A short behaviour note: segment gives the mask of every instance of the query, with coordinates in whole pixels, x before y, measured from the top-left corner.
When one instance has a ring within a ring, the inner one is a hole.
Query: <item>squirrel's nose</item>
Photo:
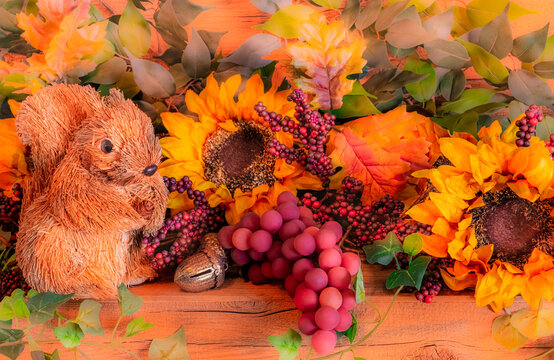
[[[143,171],[144,175],[149,176],[151,176],[155,174],[157,170],[157,165],[152,164],[152,165],[147,166]]]

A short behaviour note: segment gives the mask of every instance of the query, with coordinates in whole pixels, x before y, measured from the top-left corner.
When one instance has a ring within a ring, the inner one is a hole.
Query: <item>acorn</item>
[[[227,258],[223,249],[220,244],[216,233],[210,233],[205,235],[199,248],[195,253],[182,261],[177,268],[174,277],[174,282],[183,290],[187,292],[200,292],[220,287],[224,281],[227,262]]]

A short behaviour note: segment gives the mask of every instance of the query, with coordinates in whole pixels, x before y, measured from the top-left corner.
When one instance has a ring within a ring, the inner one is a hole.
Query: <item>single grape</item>
[[[310,311],[314,311],[317,307],[318,303],[318,296],[316,292],[311,289],[307,288],[302,288],[300,289],[297,287],[295,292],[294,301],[296,307],[300,310],[304,312]]]
[[[307,258],[302,258],[298,260],[297,260],[293,266],[292,270],[292,274],[297,281],[300,282],[304,281],[305,274],[310,270],[314,268],[315,268],[315,266],[312,262],[312,261]]]
[[[337,237],[334,231],[321,228],[315,236],[317,248],[320,251],[327,249],[332,248],[336,245],[337,241]]]
[[[322,306],[315,312],[315,321],[317,325],[320,329],[327,330],[332,330],[338,325],[340,318],[339,314],[337,310],[329,306]]]
[[[313,334],[319,329],[315,322],[315,312],[309,311],[311,312],[306,312],[301,315],[298,321],[298,327],[301,332],[306,335],[311,335]]]
[[[254,261],[259,262],[263,261],[265,257],[265,254],[262,252],[255,251],[254,249],[249,249],[248,252],[249,257]]]
[[[294,248],[300,255],[304,256],[308,256],[312,254],[315,250],[316,246],[315,240],[313,236],[307,233],[302,233],[294,238]]]
[[[296,289],[299,284],[299,283],[294,277],[291,273],[290,275],[288,275],[284,282],[284,285],[285,289],[289,295],[289,296],[294,297]]]
[[[320,292],[319,298],[319,302],[321,306],[328,306],[337,309],[341,306],[343,301],[341,293],[337,288],[333,287],[327,287]]]
[[[287,239],[295,237],[303,231],[302,227],[296,222],[294,221],[289,221],[285,223],[284,223],[280,230],[279,231],[279,238],[286,240]]]
[[[295,292],[301,289],[308,289],[308,288],[305,283],[306,282],[302,282],[300,283],[299,283],[295,290]]]
[[[356,297],[355,292],[351,289],[345,289],[341,291],[342,299],[342,303],[341,307],[345,309],[346,310],[352,310],[356,305]]]
[[[265,230],[273,234],[277,232],[281,227],[283,223],[283,219],[279,213],[275,210],[269,210],[263,214],[260,219],[260,226]]]
[[[356,275],[360,267],[360,259],[358,255],[352,252],[347,252],[342,254],[342,257],[341,266],[347,269],[349,273],[353,276]]]
[[[341,265],[342,258],[340,253],[334,248],[330,248],[322,251],[319,255],[318,259],[318,263],[321,268],[326,271],[330,270],[330,269]]]
[[[319,268],[315,268],[308,271],[305,276],[304,281],[307,287],[313,290],[318,292],[324,289],[327,285],[329,280],[327,273],[323,269]]]
[[[276,210],[280,213],[283,219],[283,221],[289,221],[291,220],[298,219],[300,215],[300,212],[296,203],[285,202],[277,206]]]
[[[335,234],[338,242],[341,238],[343,234],[343,230],[341,225],[338,222],[334,221],[328,221],[322,225],[321,229],[332,230]]]
[[[266,252],[266,256],[269,261],[273,261],[277,258],[282,256],[281,247],[282,249],[282,242],[278,241],[274,241],[272,244],[271,248]]]
[[[238,250],[240,249],[233,248],[231,251],[231,257],[233,261],[237,264],[241,266],[246,264],[250,262],[250,259],[246,251]]]
[[[266,252],[271,248],[273,241],[271,234],[265,230],[259,230],[254,232],[251,236],[249,240],[249,244],[251,248],[258,252],[262,252],[262,253]]]
[[[289,261],[283,257],[279,257],[272,262],[272,269],[273,277],[277,278],[282,280],[286,278],[288,274],[290,274],[291,270],[291,266]]]
[[[338,309],[339,317],[339,322],[335,328],[336,331],[338,331],[342,332],[348,330],[352,324],[352,317],[350,313],[346,310],[344,308],[340,308]]]
[[[220,243],[223,248],[228,249],[232,249],[234,246],[232,242],[232,236],[236,228],[235,226],[223,226],[218,233],[218,238]]]
[[[285,192],[280,193],[278,197],[277,198],[277,204],[280,205],[287,202],[292,203],[296,206],[297,200],[296,196],[292,193],[288,191],[283,191]]]
[[[251,230],[250,230],[246,228],[239,228],[233,233],[232,238],[232,242],[235,248],[236,248],[240,250],[245,251],[249,249],[249,240],[252,234]]]
[[[315,239],[317,233],[319,232],[319,228],[318,228],[315,226],[309,226],[303,231],[307,233],[308,233],[313,236],[314,236]]]
[[[334,286],[340,290],[343,290],[348,288],[350,284],[351,277],[347,269],[341,266],[332,268],[328,272],[328,281],[330,286]]]
[[[262,273],[266,279],[272,279],[273,277],[272,269],[272,265],[270,261],[264,261],[261,265],[261,269]]]
[[[301,256],[294,248],[294,238],[288,238],[283,244],[281,248],[282,253],[285,258],[291,261],[295,261],[302,257]]]
[[[260,216],[255,213],[251,212],[247,212],[249,213],[244,214],[241,219],[237,225],[238,228],[246,228],[252,231],[253,232],[260,229]]]
[[[322,355],[329,354],[334,348],[336,344],[337,340],[337,336],[335,331],[325,330],[320,329],[315,332],[312,336],[311,341],[311,345],[316,352]]]
[[[300,206],[299,208],[300,218],[302,220],[305,218],[313,220],[313,213],[308,207],[304,206]]]
[[[248,271],[248,277],[252,283],[257,285],[264,284],[268,281],[267,280],[262,273],[260,265],[256,264],[252,264],[254,265],[251,265]]]

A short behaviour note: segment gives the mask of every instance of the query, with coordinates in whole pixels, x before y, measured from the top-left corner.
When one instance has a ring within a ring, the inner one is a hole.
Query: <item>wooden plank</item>
[[[185,328],[189,352],[193,360],[200,359],[278,359],[277,351],[266,340],[268,336],[284,333],[289,328],[295,328],[300,312],[295,308],[292,300],[278,284],[255,286],[240,279],[227,279],[222,288],[197,294],[185,293],[172,283],[167,281],[153,283],[131,288],[132,292],[144,298],[144,304],[139,312],[123,321],[120,328],[122,332],[132,318],[144,316],[147,322],[156,323],[155,327],[126,341],[122,346],[139,354],[145,360],[151,339],[169,336],[181,326]],[[413,294],[401,294],[386,321],[369,340],[355,350],[356,355],[371,359],[433,359],[472,360],[476,359],[509,360],[524,359],[538,354],[554,346],[554,337],[544,338],[530,343],[513,353],[494,342],[491,336],[491,322],[497,315],[487,308],[476,307],[472,293],[465,292],[459,293],[449,292],[440,295],[430,304],[424,304],[415,300]],[[368,297],[383,313],[390,302],[393,294],[384,288],[384,282],[389,271],[376,266],[364,265],[365,286]],[[101,321],[105,328],[110,329],[115,325],[119,312],[116,299],[102,302]],[[376,320],[376,313],[368,305],[359,305],[353,313],[361,323],[358,336],[365,334],[372,326],[367,323]],[[129,354],[114,352],[110,349],[83,345],[83,351],[93,359],[129,359]],[[62,308],[62,315],[75,316],[80,302],[72,301]],[[304,337],[301,353],[305,356],[309,347],[308,339]],[[517,298],[514,305],[515,310],[526,305],[522,298]],[[107,338],[90,335],[91,341],[110,342]],[[339,343],[339,349],[349,345],[344,337]],[[63,359],[71,359],[73,354],[64,354]],[[27,350],[23,359],[30,358]],[[48,344],[45,349],[54,349]],[[553,302],[547,307],[554,308]]]

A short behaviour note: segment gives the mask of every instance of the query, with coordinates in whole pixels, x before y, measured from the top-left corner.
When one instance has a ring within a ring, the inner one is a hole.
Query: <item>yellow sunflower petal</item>
[[[454,166],[464,171],[471,172],[470,161],[469,156],[473,154],[475,155],[477,154],[476,145],[464,139],[451,137],[453,138],[443,138],[439,139],[440,148],[442,153],[451,161]]]
[[[453,223],[459,222],[464,214],[464,210],[469,206],[465,201],[461,199],[456,196],[444,193],[439,193],[431,192],[429,195],[430,200],[434,203],[439,210],[446,219],[447,220]]]

